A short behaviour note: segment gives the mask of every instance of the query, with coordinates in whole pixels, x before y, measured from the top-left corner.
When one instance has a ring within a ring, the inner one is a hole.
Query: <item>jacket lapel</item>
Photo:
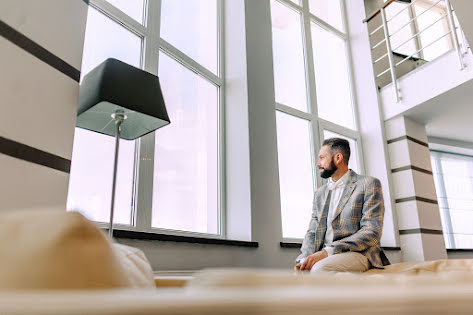
[[[328,189],[327,185],[324,185],[323,190],[319,196],[318,200],[317,201],[318,210],[317,217],[320,219],[323,213],[323,208],[325,204],[327,193],[327,189]]]
[[[343,209],[348,201],[353,192],[356,187],[357,177],[356,173],[354,171],[350,170],[350,179],[347,184],[343,192],[342,196],[338,205],[335,213],[333,219],[336,219]]]

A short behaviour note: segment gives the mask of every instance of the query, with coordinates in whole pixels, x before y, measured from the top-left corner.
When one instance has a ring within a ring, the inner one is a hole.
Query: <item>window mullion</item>
[[[346,35],[345,46],[346,56],[349,74],[348,75],[351,94],[351,98],[356,132],[356,136],[352,137],[356,139],[357,147],[357,151],[360,170],[363,174],[365,173],[364,156],[362,146],[362,141],[360,133],[360,124],[358,112],[358,108],[356,96],[356,89],[354,83],[354,70],[352,60],[351,42],[349,41],[350,35],[348,24],[348,15],[346,10],[345,1],[340,0],[341,8],[342,19],[347,33]]]
[[[137,183],[137,194],[135,195],[136,201],[135,215],[136,229],[138,230],[147,232],[151,230],[152,209],[154,162],[154,150],[155,134],[151,133],[140,138],[138,170],[138,176],[134,179]]]
[[[304,119],[310,121],[315,120],[316,116],[312,114],[304,112],[289,106],[281,104],[276,102],[276,110],[280,111],[293,116]]]
[[[306,77],[310,108],[310,113],[316,118],[318,114],[316,90],[315,72],[313,58],[313,50],[311,31],[311,15],[309,11],[309,0],[302,0],[302,5],[303,9],[302,14],[304,43],[306,72]],[[320,187],[322,183],[320,176],[317,175],[319,171],[316,166],[317,156],[321,146],[318,123],[317,119],[311,120],[311,135],[312,167],[314,182],[314,187]]]
[[[161,0],[148,0],[147,3],[148,7],[147,14],[147,37],[145,38],[144,53],[144,69],[152,74],[157,75],[158,73],[159,49],[156,48],[159,47],[160,21]]]
[[[217,0],[217,16],[218,48],[218,71],[220,79],[221,79],[218,91],[219,102],[218,103],[218,156],[218,205],[218,232],[223,238],[227,238],[226,217],[226,156],[225,109],[225,88],[224,84],[225,76],[225,54],[224,56],[225,31],[224,14],[225,10],[224,6],[225,2],[222,0]]]
[[[183,65],[190,70],[200,75],[208,80],[214,84],[222,87],[223,83],[222,79],[185,54],[171,44],[165,40],[161,38],[160,41],[160,48],[165,52],[172,58]]]
[[[359,132],[349,129],[345,127],[323,119],[318,117],[319,123],[323,129],[331,131],[351,138],[356,139],[359,137]]]
[[[135,221],[137,230],[147,232],[151,231],[152,211],[154,160],[155,134],[154,132],[143,137],[139,141],[139,157],[137,167],[138,168],[136,180],[137,192],[134,197],[136,198],[135,207]],[[158,75],[158,67],[159,49],[155,48],[159,46],[159,38],[160,16],[161,0],[148,0],[147,3],[146,25],[147,35],[144,40],[144,50],[143,54],[144,58],[144,70],[155,75]]]
[[[111,18],[116,22],[123,25],[129,30],[142,37],[147,37],[147,32],[146,27],[111,4],[105,0],[91,0],[90,2],[92,6]]]
[[[309,16],[309,19],[316,24],[326,30],[332,33],[345,40],[347,39],[347,35],[342,32],[339,30],[313,14],[309,12],[307,12]],[[306,0],[302,0],[304,1]]]
[[[302,7],[290,0],[277,0],[281,3],[289,7],[298,12],[300,12],[302,8]]]

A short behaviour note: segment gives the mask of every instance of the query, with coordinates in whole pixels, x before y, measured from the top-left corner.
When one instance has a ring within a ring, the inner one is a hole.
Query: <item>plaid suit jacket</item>
[[[390,264],[379,245],[382,231],[384,212],[384,203],[382,193],[381,182],[377,179],[372,177],[359,175],[350,169],[349,179],[345,187],[331,223],[333,228],[333,240],[334,254],[346,252],[358,252],[367,257],[373,267],[380,268]],[[324,238],[327,226],[322,222],[319,228],[319,224],[328,191],[326,183],[314,193],[313,210],[312,217],[305,237],[301,249],[301,255],[297,258],[297,262],[310,255],[322,249],[324,242]]]

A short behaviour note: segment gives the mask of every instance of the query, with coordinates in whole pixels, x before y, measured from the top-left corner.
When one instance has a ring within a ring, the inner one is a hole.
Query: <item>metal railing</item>
[[[426,48],[430,47],[444,38],[450,36],[453,48],[457,52],[460,70],[464,69],[463,60],[463,54],[460,49],[459,39],[456,31],[459,27],[455,25],[452,8],[449,0],[437,0],[430,4],[425,10],[418,14],[413,14],[414,11],[412,6],[419,0],[412,0],[403,8],[387,19],[386,10],[395,0],[389,0],[381,8],[368,17],[363,22],[369,24],[376,16],[381,15],[381,25],[377,26],[369,33],[370,39],[382,29],[385,37],[370,47],[372,52],[384,43],[386,48],[386,53],[377,56],[373,63],[374,67],[386,58],[388,59],[389,67],[376,73],[374,78],[379,79],[390,71],[391,81],[395,90],[396,102],[401,100],[397,77],[396,69],[408,60],[419,59],[418,57]],[[438,23],[442,23],[445,18],[448,20],[448,27],[446,32],[427,44],[421,45],[420,36],[434,25]],[[445,13],[440,15],[435,21],[426,26],[421,30],[417,30],[417,19],[427,12],[436,8],[440,3],[445,4]],[[388,23],[399,17],[405,10],[410,10],[408,21],[394,31],[389,31]],[[396,52],[401,47],[416,39],[416,49],[413,53],[400,57],[403,59],[397,62],[393,56],[403,55]],[[394,48],[392,48],[392,36],[408,30],[407,26],[411,26],[410,31],[410,36],[399,44]]]

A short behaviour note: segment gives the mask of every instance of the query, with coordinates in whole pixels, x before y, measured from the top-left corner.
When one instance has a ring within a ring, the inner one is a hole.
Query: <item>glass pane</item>
[[[154,187],[153,192],[153,206],[152,227],[215,234],[219,233],[218,222],[218,102],[218,88],[193,72],[187,69],[163,53],[160,53],[159,66],[160,80],[171,124],[156,131]]]
[[[414,5],[416,14],[418,17],[417,22],[419,30],[420,31],[427,29],[420,34],[420,39],[422,47],[426,47],[423,51],[423,56],[425,60],[430,61],[440,56],[452,48],[451,40],[450,36],[446,36],[434,43],[432,43],[449,31],[449,27],[447,17],[445,17],[431,26],[430,25],[440,18],[442,15],[446,14],[446,10],[445,6],[442,2],[428,11],[425,10],[432,5],[431,4],[418,2]],[[425,46],[430,45],[429,48]]]
[[[406,3],[400,3],[392,2],[386,9],[386,15],[388,22],[389,33],[394,35],[390,38],[391,46],[394,52],[408,56],[412,54],[416,51],[415,39],[408,40],[414,33],[412,30],[413,24],[409,23],[411,18],[409,9],[405,8],[409,5]],[[402,58],[396,61],[400,61],[404,58],[395,56],[395,58]],[[381,29],[380,34],[384,34]],[[387,58],[383,61],[387,62]],[[387,52],[385,49],[383,53]],[[385,64],[389,66],[388,62]],[[386,69],[386,65],[383,69]]]
[[[439,204],[442,223],[448,248],[473,248],[473,157],[457,155],[445,153],[431,152],[431,158],[435,167],[433,168],[434,178]],[[449,237],[453,237],[454,244],[450,244]]]
[[[92,7],[89,6],[85,38],[81,74],[82,78],[92,69],[109,57],[113,57],[136,67],[140,67],[142,41],[140,37],[129,31],[125,28],[104,15]]]
[[[307,112],[307,102],[305,72],[303,49],[301,15],[277,1],[272,0],[271,5],[273,48],[274,75],[275,87],[275,94],[276,102]]]
[[[161,15],[162,16],[160,33],[162,38],[211,71],[217,74],[218,68],[217,63],[218,63],[217,30],[218,26],[217,21],[217,0],[208,0],[204,1],[196,0],[177,1],[175,0],[162,0]]]
[[[471,208],[468,210],[457,210],[450,208],[450,214],[452,223],[452,227],[455,234],[459,234],[463,235],[470,234],[473,236],[473,209]]]
[[[340,0],[310,0],[309,2],[310,12],[321,19],[335,27],[340,30],[344,30],[342,18],[342,12],[340,2]]]
[[[143,22],[144,10],[144,0],[105,0],[110,3],[137,21],[141,23]]]
[[[277,111],[277,130],[278,152],[279,175],[281,202],[282,225],[284,238],[304,238],[310,219],[312,209],[313,191],[313,184],[312,167],[310,137],[310,125],[306,120],[300,119]]]
[[[312,36],[314,56],[317,101],[319,116],[324,119],[351,129],[355,129],[354,115],[353,113],[348,64],[346,52],[345,42],[340,38],[312,23]]]
[[[444,240],[446,248],[456,248],[452,244],[450,237],[451,233],[450,215],[448,207],[447,199],[444,192],[443,188],[441,187],[443,183],[439,182],[443,179],[442,178],[440,160],[440,154],[431,151],[431,162],[434,181],[439,208],[440,217],[443,231]]]
[[[473,160],[468,158],[460,159],[443,155],[441,159],[442,172],[445,186],[446,194],[450,203],[456,200],[455,207],[466,210],[473,200],[473,187],[472,182],[473,172]],[[449,204],[449,208],[453,205]]]
[[[102,222],[109,222],[112,182],[115,138],[78,128],[76,128],[73,151],[67,209],[81,212],[91,220]],[[113,21],[92,7],[89,7],[84,46],[82,65],[82,78],[93,68],[109,57],[114,57],[135,66],[140,67],[141,49],[141,38],[130,32],[119,24]],[[135,141],[121,140],[118,167],[114,223],[131,224],[134,163],[134,153]]]
[[[345,139],[349,141],[350,149],[351,153],[350,154],[349,164],[349,168],[353,170],[357,173],[360,174],[360,167],[358,159],[358,152],[356,140],[353,139],[339,134],[337,133],[326,130],[324,130],[324,140],[335,137]]]
[[[79,211],[91,220],[101,222],[109,222],[111,201],[115,144],[115,138],[76,127],[75,131],[69,187],[67,206],[68,210]],[[115,197],[114,223],[131,224],[133,186],[134,176],[134,163],[135,141],[120,140],[117,176],[117,185]]]
[[[473,235],[465,235],[455,234],[454,237],[455,244],[455,248],[460,249],[472,249],[473,247]]]

